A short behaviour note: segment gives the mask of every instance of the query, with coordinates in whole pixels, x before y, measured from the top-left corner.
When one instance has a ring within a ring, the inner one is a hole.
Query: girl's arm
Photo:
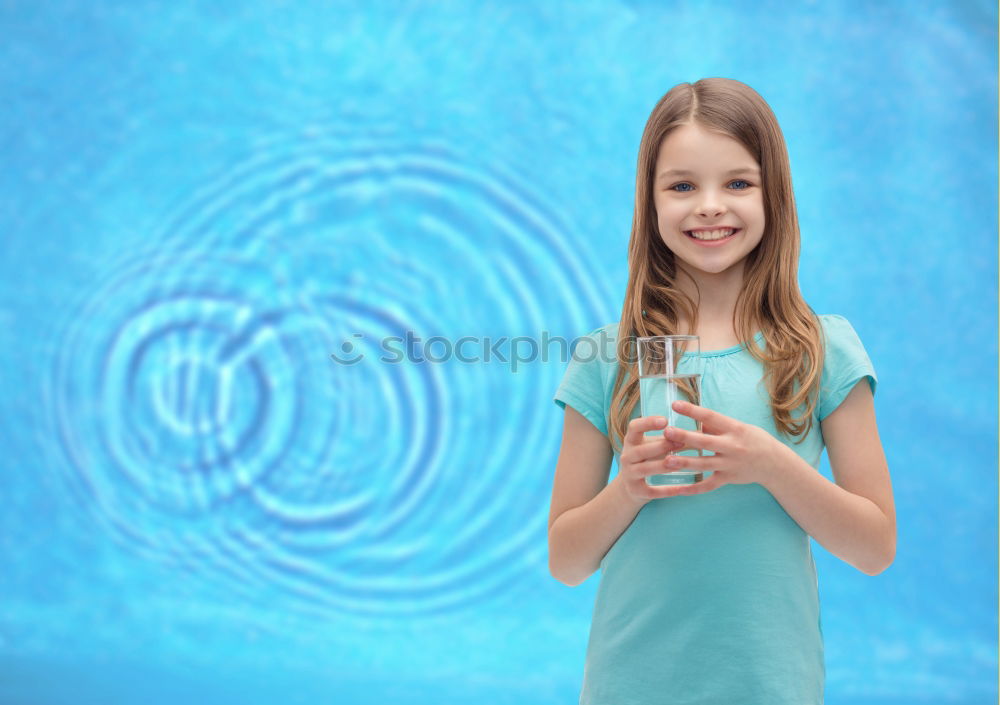
[[[868,382],[864,378],[859,381],[841,404],[820,423],[836,484],[830,482],[787,446],[781,443],[781,459],[761,481],[790,516],[811,536],[826,549],[868,575],[875,575],[885,570],[894,560],[896,545],[896,523],[893,495],[889,471],[877,428],[873,399]]]
[[[608,479],[613,454],[609,439],[576,410],[567,405],[565,409],[563,438],[553,485],[548,534],[550,573],[558,580],[571,586],[580,584],[599,568],[603,557],[630,525],[640,510],[649,500],[677,495],[680,488],[648,486],[645,479],[647,475],[662,472],[662,460],[668,451],[680,446],[661,437],[645,438],[644,432],[665,427],[666,418],[653,416],[636,418],[630,421],[619,460],[619,472],[609,484]]]
[[[548,537],[550,573],[559,581],[572,587],[584,582],[598,567],[605,554],[634,519],[640,508],[627,502],[624,494],[619,492],[616,483],[607,483],[613,454],[609,441],[593,424],[569,405],[565,407],[563,436],[554,479],[550,509]]]
[[[790,448],[763,429],[686,402],[674,402],[674,410],[703,422],[703,434],[670,427],[665,433],[666,437],[683,443],[685,448],[698,448],[713,451],[713,456],[695,458],[674,456],[663,462],[667,470],[713,471],[713,475],[705,481],[685,487],[683,494],[700,494],[729,483],[740,484],[755,482],[765,487],[799,526],[826,549],[866,574],[875,575],[886,569],[894,560],[896,543],[896,520],[889,472],[877,429],[873,399],[869,385],[863,377],[854,387],[843,402],[820,423],[835,480],[830,482]]]

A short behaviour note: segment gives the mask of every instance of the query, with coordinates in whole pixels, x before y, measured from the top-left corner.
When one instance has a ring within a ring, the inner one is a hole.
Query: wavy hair
[[[639,399],[635,337],[674,334],[697,331],[698,304],[677,287],[678,268],[674,256],[658,234],[653,189],[656,160],[661,143],[676,127],[692,123],[737,140],[749,151],[761,168],[765,228],[760,244],[746,257],[743,286],[734,309],[733,327],[739,339],[762,365],[775,426],[782,435],[805,437],[812,428],[823,364],[822,334],[819,321],[800,293],[797,278],[800,238],[786,145],[774,114],[762,97],[747,85],[729,78],[706,78],[693,83],[680,83],[663,96],[653,109],[641,137],[637,164],[635,205],[628,251],[629,276],[620,320],[617,347],[618,368],[612,394],[609,434],[613,446],[620,451],[631,413]],[[765,349],[752,342],[757,329],[763,332]],[[692,330],[679,332],[680,312]]]

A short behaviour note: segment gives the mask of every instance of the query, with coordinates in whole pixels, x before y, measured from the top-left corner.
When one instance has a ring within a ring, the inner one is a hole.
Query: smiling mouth
[[[740,229],[726,228],[723,229],[709,230],[695,232],[693,231],[684,231],[687,236],[696,240],[709,242],[727,239],[740,232]]]

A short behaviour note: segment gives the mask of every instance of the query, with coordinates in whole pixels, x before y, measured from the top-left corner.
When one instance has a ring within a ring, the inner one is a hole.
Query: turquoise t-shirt
[[[649,501],[602,560],[583,677],[580,705],[811,705],[823,703],[825,668],[816,572],[808,536],[764,487],[754,484],[723,486],[707,494]],[[824,444],[819,422],[836,409],[859,379],[867,377],[873,394],[877,380],[870,359],[851,324],[839,315],[820,315],[826,353],[813,429],[799,445],[776,433],[763,380],[763,367],[743,345],[703,354],[702,405],[733,418],[762,427],[790,447],[818,470]],[[607,435],[611,394],[616,371],[615,348],[618,323],[603,326],[578,342],[554,400],[561,408],[569,404]],[[757,333],[755,343],[763,346],[763,334]]]

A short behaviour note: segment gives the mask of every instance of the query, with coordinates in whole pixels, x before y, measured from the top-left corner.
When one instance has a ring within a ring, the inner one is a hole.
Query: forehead
[[[696,124],[686,124],[674,129],[661,143],[657,156],[657,174],[664,169],[680,169],[693,172],[740,168],[755,168],[760,167],[750,152],[736,139],[716,132],[707,130]]]

